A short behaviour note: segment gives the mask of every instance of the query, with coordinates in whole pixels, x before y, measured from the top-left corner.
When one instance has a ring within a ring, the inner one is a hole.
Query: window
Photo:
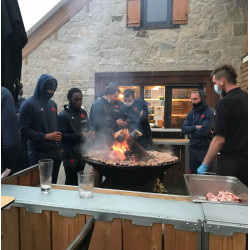
[[[177,24],[187,24],[188,0],[127,0],[128,8],[127,7],[128,14],[127,27],[150,27],[167,28]]]
[[[143,1],[143,15],[142,26],[145,27],[170,27],[172,24],[172,0],[147,0]]]

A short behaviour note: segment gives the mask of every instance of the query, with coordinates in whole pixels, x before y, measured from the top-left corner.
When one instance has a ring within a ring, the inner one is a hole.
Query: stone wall
[[[192,70],[212,70],[219,65],[230,63],[235,66],[240,76],[241,59],[245,54],[245,41],[247,26],[247,11],[246,0],[189,0],[188,24],[175,29],[141,30],[135,30],[126,27],[127,9],[126,0],[91,0],[88,11],[84,8],[69,21],[59,29],[57,33],[50,37],[28,56],[27,64],[23,63],[22,76],[25,97],[32,96],[38,77],[45,72],[52,75],[58,80],[59,86],[54,97],[60,112],[67,101],[66,96],[68,90],[74,86],[79,87],[84,94],[83,106],[88,112],[94,99],[95,72],[119,72],[142,71],[169,71]]]

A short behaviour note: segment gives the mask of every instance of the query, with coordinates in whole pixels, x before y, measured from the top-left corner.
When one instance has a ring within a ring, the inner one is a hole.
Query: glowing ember
[[[127,140],[129,136],[129,134],[128,130],[124,130],[125,134],[125,138],[124,138],[123,142],[121,142],[115,141],[111,148],[112,148],[112,151],[110,155],[111,157],[121,161],[122,163],[126,158],[126,152],[129,151],[131,152],[127,143]]]

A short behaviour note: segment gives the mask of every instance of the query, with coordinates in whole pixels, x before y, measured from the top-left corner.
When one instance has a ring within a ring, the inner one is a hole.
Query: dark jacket
[[[62,144],[60,142],[45,140],[45,135],[54,132],[59,131],[58,126],[58,121],[57,106],[55,102],[50,99],[49,100],[45,98],[45,89],[44,91],[45,82],[52,79],[56,81],[55,78],[47,74],[42,74],[38,80],[33,96],[29,97],[21,106],[19,117],[19,128],[23,137],[28,140],[32,141],[32,146],[35,151],[47,151],[56,150],[60,148]],[[57,81],[56,84],[57,87]]]
[[[186,118],[182,127],[182,133],[187,134],[191,134],[191,137],[189,145],[191,147],[209,147],[210,141],[208,140],[208,136],[210,132],[214,125],[214,110],[208,106],[206,99],[206,95],[204,91],[202,90],[198,90],[200,94],[201,98],[201,102],[200,106],[196,107],[193,107],[193,108],[188,114]],[[202,125],[201,129],[196,129],[196,125]]]
[[[101,99],[98,99],[92,104],[89,117],[90,123],[91,128],[98,133],[107,133],[111,135],[112,131],[116,131],[117,129],[117,125],[116,120],[121,118],[122,119],[123,117],[121,113],[121,107],[124,105],[121,101],[117,102],[117,101],[113,104],[109,103],[108,101],[103,98],[99,98]]]
[[[19,95],[18,94],[18,98],[16,106],[16,113],[19,113],[20,112],[20,108],[23,103],[23,102],[27,99],[23,97]]]
[[[19,144],[18,133],[18,122],[15,107],[13,96],[11,94],[6,88],[2,87],[1,88],[1,172],[5,171],[6,168],[11,169],[12,169],[12,174],[18,157],[18,148]]]
[[[26,44],[27,44],[28,40],[17,0],[2,0],[1,3],[1,66],[1,85],[9,89],[13,96],[16,105],[20,83],[22,64],[22,50]]]
[[[70,105],[65,105],[63,110],[59,115],[59,128],[62,133],[63,139],[62,138],[64,154],[64,158],[72,158],[77,157],[82,154],[81,150],[81,147],[85,141],[84,138],[81,133],[83,132],[87,132],[89,126],[88,125],[88,117],[87,112],[83,109],[76,109]]]
[[[134,103],[129,107],[124,106],[125,112],[125,118],[128,123],[128,128],[130,133],[131,133],[136,129],[140,131],[143,135],[137,139],[136,140],[138,143],[147,141],[150,145],[152,142],[152,134],[148,120],[148,107],[146,101],[142,99],[135,99]],[[142,110],[144,114],[140,115],[140,113]]]

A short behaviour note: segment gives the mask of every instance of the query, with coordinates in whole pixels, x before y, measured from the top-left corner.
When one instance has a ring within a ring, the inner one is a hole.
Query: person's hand
[[[54,132],[52,133],[46,134],[45,138],[46,140],[57,141],[61,141],[62,137],[62,133],[60,132]]]
[[[209,166],[204,164],[203,162],[197,169],[197,174],[201,174],[200,175],[204,174],[204,172],[206,172],[208,170]]]
[[[117,119],[119,120],[116,120],[117,125],[120,126],[124,127],[128,125],[129,124],[121,119]]]
[[[87,134],[87,138],[92,139],[96,138],[95,137],[95,132],[93,131],[89,131]]]
[[[203,125],[196,125],[196,129],[200,129],[202,126]]]

